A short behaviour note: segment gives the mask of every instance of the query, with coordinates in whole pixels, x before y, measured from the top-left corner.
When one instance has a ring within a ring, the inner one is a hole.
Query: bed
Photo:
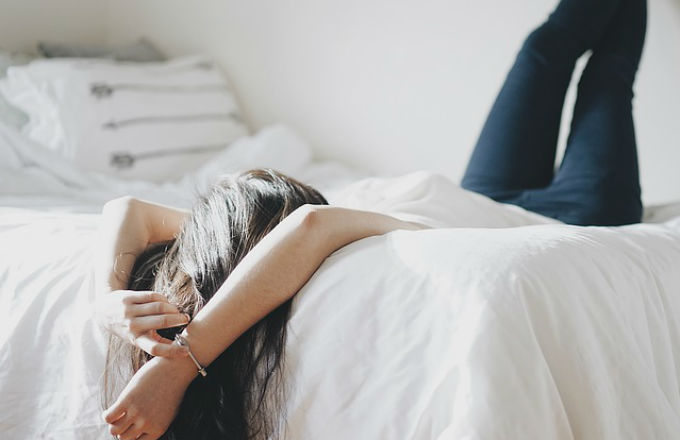
[[[467,193],[443,177],[425,171],[394,179],[371,178],[338,163],[314,161],[310,146],[288,126],[275,125],[253,134],[241,132],[204,162],[173,182],[154,182],[103,172],[103,164],[79,163],[68,157],[66,143],[50,148],[8,124],[0,123],[0,298],[6,314],[0,326],[0,436],[4,439],[108,439],[106,426],[101,417],[100,389],[107,337],[93,320],[93,251],[102,203],[125,194],[186,208],[217,175],[258,167],[272,167],[318,187],[332,202],[351,207],[373,209],[438,227],[432,230],[393,233],[356,242],[331,255],[294,300],[286,348],[284,383],[287,395],[276,438],[307,439],[528,439],[563,439],[680,438],[680,215],[680,203],[647,208],[646,223],[616,228],[567,226]]]

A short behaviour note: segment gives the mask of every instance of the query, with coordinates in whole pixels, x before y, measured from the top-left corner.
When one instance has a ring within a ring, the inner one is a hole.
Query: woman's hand
[[[142,253],[150,244],[173,239],[179,231],[183,222],[188,215],[187,211],[147,202],[131,197],[122,197],[106,203],[102,211],[102,218],[97,245],[97,262],[95,272],[95,279],[98,295],[96,315],[101,325],[119,337],[132,343],[153,356],[174,357],[186,355],[186,351],[158,334],[156,330],[163,328],[180,326],[188,323],[188,317],[182,314],[162,295],[152,292],[137,292],[125,290],[128,284],[130,272],[138,255]]]
[[[128,341],[153,356],[172,357],[180,357],[188,355],[186,349],[174,344],[169,340],[160,336],[155,330],[164,328],[181,326],[189,323],[188,315],[182,313],[173,305],[169,303],[164,295],[155,292],[143,291],[117,290],[99,297],[96,306],[96,314],[98,322],[105,328],[123,339]]]
[[[110,433],[122,440],[134,439],[153,440],[159,438],[169,427],[177,412],[187,387],[196,376],[196,368],[190,360],[171,360],[160,358],[155,358],[145,364],[138,370],[122,392],[114,404],[103,413],[104,419],[110,426]]]

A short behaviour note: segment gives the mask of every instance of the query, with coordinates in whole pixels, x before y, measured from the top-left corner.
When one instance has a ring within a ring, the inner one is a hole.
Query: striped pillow
[[[74,161],[82,169],[127,178],[161,181],[173,180],[195,169],[238,138],[248,133],[235,98],[226,80],[214,63],[202,57],[190,57],[157,63],[125,63],[106,60],[68,59],[38,60],[24,66],[9,69],[7,78],[0,83],[0,88],[10,102],[28,114],[31,120],[23,129],[30,138]]]

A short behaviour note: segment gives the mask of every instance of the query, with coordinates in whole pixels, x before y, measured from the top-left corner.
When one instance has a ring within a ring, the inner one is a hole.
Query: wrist
[[[157,368],[162,371],[164,375],[166,375],[176,381],[185,385],[186,387],[199,375],[196,367],[192,360],[187,356],[171,358],[156,356],[148,362],[152,363],[154,368]]]

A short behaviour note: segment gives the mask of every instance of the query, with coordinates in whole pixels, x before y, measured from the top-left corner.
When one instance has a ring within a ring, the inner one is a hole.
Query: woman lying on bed
[[[291,299],[330,254],[353,241],[399,229],[416,230],[425,227],[380,214],[328,206],[323,196],[312,188],[270,170],[261,170],[222,180],[188,212],[131,199],[117,199],[103,209],[101,282],[110,293],[101,298],[98,317],[113,334],[108,368],[131,364],[135,375],[103,414],[112,434],[124,439],[189,438],[205,439],[266,437],[274,430],[280,395],[277,379],[282,360]],[[643,0],[562,0],[550,17],[527,37],[490,113],[470,161],[462,186],[499,202],[518,205],[530,211],[573,225],[617,225],[640,222],[641,210],[636,147],[631,110],[632,88],[644,41],[647,3]],[[559,171],[553,175],[556,145],[564,97],[577,58],[590,48],[594,51],[581,78],[567,148]],[[184,337],[173,343],[176,333]]]

